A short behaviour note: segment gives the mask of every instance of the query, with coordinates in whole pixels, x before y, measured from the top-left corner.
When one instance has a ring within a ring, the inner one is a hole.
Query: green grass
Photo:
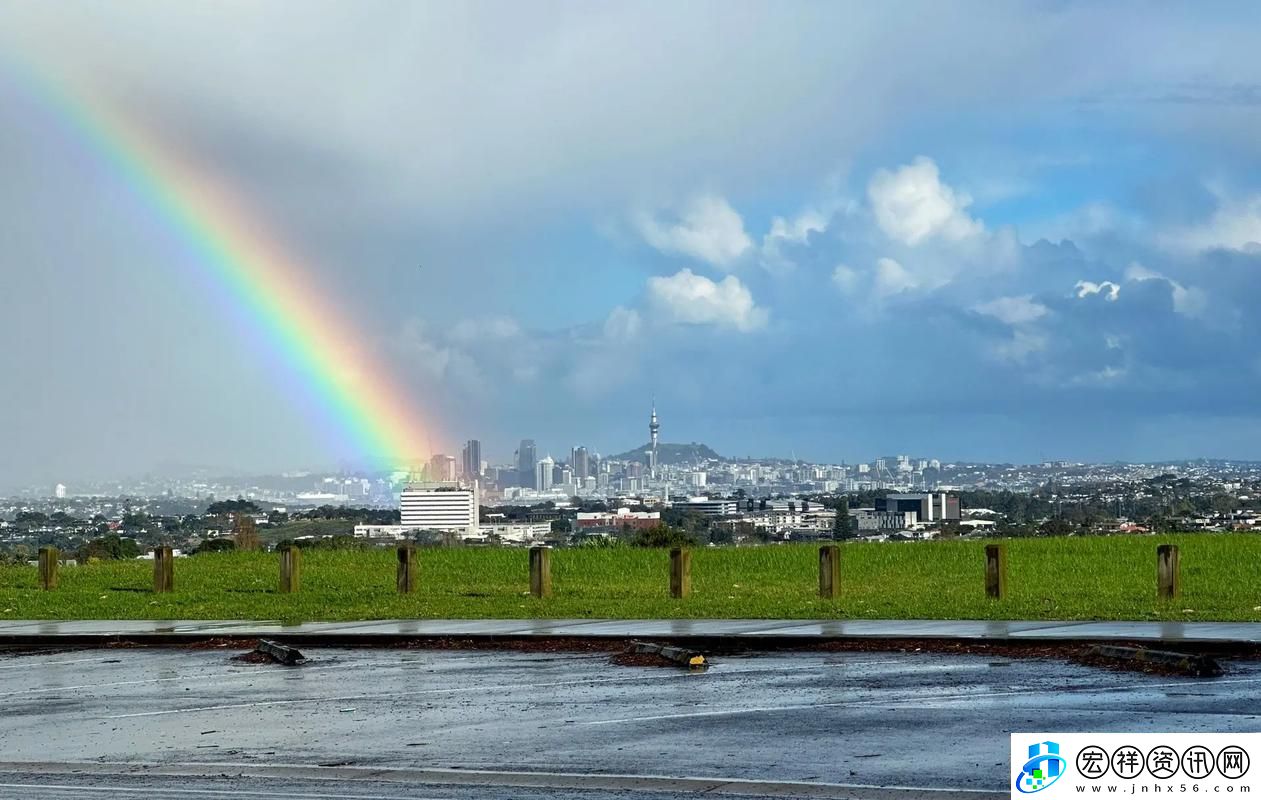
[[[1261,536],[1242,534],[1197,534],[1154,537],[1103,537],[1009,541],[1009,599],[991,602],[984,594],[984,541],[842,544],[842,598],[827,602],[817,597],[817,548],[805,545],[698,549],[693,552],[692,597],[682,601],[668,598],[668,552],[642,549],[563,549],[552,552],[553,597],[542,601],[528,596],[527,551],[519,549],[463,548],[420,550],[420,583],[416,594],[401,596],[394,591],[394,550],[357,552],[305,551],[300,593],[278,594],[278,556],[273,553],[204,554],[176,561],[176,591],[168,595],[152,595],[152,562],[105,562],[61,568],[57,590],[39,591],[35,566],[0,567],[0,619],[277,619],[297,621],[397,618],[507,618],[552,617],[656,618],[1123,619],[1261,621]],[[1180,545],[1183,596],[1170,604],[1155,599],[1155,546],[1167,542]]]

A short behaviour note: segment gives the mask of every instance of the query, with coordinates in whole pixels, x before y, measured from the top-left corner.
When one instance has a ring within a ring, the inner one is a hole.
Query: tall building
[[[652,406],[649,427],[650,435],[649,468],[651,477],[656,477],[658,462],[658,443],[660,426],[655,409],[655,397]]]
[[[66,499],[68,491],[67,488],[64,484],[57,483],[54,489],[54,497],[58,499]]]
[[[408,527],[439,531],[456,531],[468,536],[476,536],[479,531],[479,493],[477,481],[466,484],[451,482],[430,482],[410,484],[403,491],[400,502],[401,524]]]
[[[536,469],[534,488],[540,491],[546,491],[552,489],[554,478],[553,470],[556,462],[549,456],[537,462]]]
[[[481,449],[480,440],[472,439],[466,443],[462,453],[462,475],[466,478],[476,478],[481,476]]]
[[[431,457],[427,473],[430,481],[448,482],[456,480],[456,459],[452,456],[447,456],[443,454],[436,454]]]
[[[537,488],[536,475],[536,468],[537,460],[535,442],[531,439],[523,439],[517,452],[517,466],[520,486],[527,488]]]
[[[583,446],[579,446],[572,450],[571,455],[570,465],[576,478],[580,480],[584,480],[592,474],[589,454],[587,448]]]

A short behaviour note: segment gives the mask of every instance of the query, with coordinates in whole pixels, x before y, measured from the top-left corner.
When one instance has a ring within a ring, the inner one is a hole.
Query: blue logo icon
[[[1050,787],[1064,774],[1067,764],[1064,758],[1059,755],[1060,749],[1058,743],[1048,741],[1028,746],[1029,757],[1016,777],[1016,787],[1019,792],[1027,794],[1035,793]]]

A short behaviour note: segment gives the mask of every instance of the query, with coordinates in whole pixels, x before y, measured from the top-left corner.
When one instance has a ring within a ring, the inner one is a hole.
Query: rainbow
[[[305,392],[302,403],[311,403],[334,428],[346,455],[379,467],[399,468],[427,456],[431,432],[418,406],[369,347],[343,310],[312,288],[312,276],[266,225],[216,177],[145,128],[102,101],[99,96],[0,56],[0,72],[15,76],[17,89],[37,108],[43,109],[95,160],[101,161],[194,257],[188,260],[229,298],[235,312],[249,321],[260,341],[296,375]]]

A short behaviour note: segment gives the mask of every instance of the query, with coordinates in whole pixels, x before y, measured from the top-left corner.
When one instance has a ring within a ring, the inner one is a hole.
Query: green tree
[[[1039,535],[1046,536],[1065,536],[1074,533],[1074,527],[1063,519],[1053,518],[1044,522],[1039,528]]]
[[[664,524],[660,524],[651,528],[638,531],[634,537],[632,544],[638,547],[666,548],[695,546],[698,542],[696,538],[687,532]]]
[[[215,516],[228,514],[243,513],[256,514],[261,513],[261,509],[254,503],[239,497],[238,499],[215,502],[210,504],[205,513],[210,516]]]
[[[85,562],[90,559],[107,560],[134,559],[140,555],[140,548],[134,539],[120,537],[116,534],[109,535],[84,543],[75,552],[75,559],[80,562]]]
[[[226,538],[213,538],[203,541],[193,553],[196,554],[214,552],[230,552],[236,549],[235,543],[232,539]]]
[[[842,496],[837,505],[836,512],[836,516],[833,527],[833,536],[837,541],[849,538],[851,534],[851,519],[849,513],[848,499]]]

